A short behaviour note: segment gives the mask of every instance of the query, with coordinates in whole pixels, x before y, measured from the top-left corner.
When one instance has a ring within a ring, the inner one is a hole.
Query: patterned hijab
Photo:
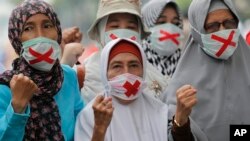
[[[61,122],[58,107],[53,97],[53,96],[57,94],[60,89],[62,85],[63,79],[63,72],[58,59],[50,72],[45,72],[37,70],[33,68],[26,62],[24,58],[21,56],[13,61],[13,70],[6,71],[0,75],[0,84],[3,84],[9,86],[13,75],[22,73],[26,76],[33,80],[35,84],[39,87],[40,91],[34,94],[34,95],[30,102],[31,110],[31,114],[26,125],[25,130],[25,134],[23,140],[64,140],[61,129]],[[60,45],[62,36],[60,24],[56,14],[52,8],[49,4],[41,0],[26,0],[18,6],[13,10],[9,20],[9,38],[12,45],[14,49],[17,54],[21,55],[22,47],[22,43],[20,39],[25,23],[31,16],[38,14],[43,14],[49,17],[49,18],[55,26],[57,30],[58,36],[57,41]]]
[[[181,56],[181,49],[177,49],[172,55],[168,56],[161,56],[155,51],[152,48],[150,44],[150,38],[148,38],[143,41],[143,45],[144,51],[149,62],[160,71],[163,75],[172,76],[172,75],[174,72],[178,62]],[[181,15],[181,13],[178,6],[174,1],[170,0],[151,0],[145,4],[142,8],[142,15],[143,21],[147,27],[154,27],[157,20],[161,13],[164,11],[165,7],[170,7],[175,9],[177,14],[179,17],[181,22],[179,23],[178,27],[182,28],[183,26]]]

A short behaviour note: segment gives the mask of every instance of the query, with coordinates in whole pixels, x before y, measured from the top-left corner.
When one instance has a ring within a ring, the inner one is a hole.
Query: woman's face
[[[143,73],[143,67],[138,57],[133,54],[129,53],[121,53],[115,56],[115,57],[111,59],[108,65],[107,76],[109,80],[119,75],[126,73],[128,73],[142,77]]]
[[[163,11],[158,18],[155,24],[158,25],[167,23],[171,23],[178,26],[180,24],[180,20],[178,15],[176,11],[173,7],[165,7]]]
[[[114,14],[111,14],[108,19],[106,26],[105,31],[108,31],[118,29],[129,29],[134,31],[139,32],[138,21],[136,17],[137,16],[131,15],[133,14],[123,13],[118,13]]]
[[[108,79],[109,80],[119,75],[121,75],[125,73],[128,73],[141,77],[143,76],[143,67],[138,57],[133,54],[129,53],[121,53],[115,56],[115,57],[111,59],[108,65],[107,75]],[[116,97],[115,97],[120,103],[124,104],[128,104],[134,101],[135,100],[124,100],[120,98]]]
[[[46,15],[42,14],[37,14],[32,16],[25,22],[22,33],[20,38],[21,40],[21,42],[25,42],[25,41],[39,37],[45,37],[56,41],[58,39],[58,35],[56,27],[55,27],[51,21]]]
[[[207,33],[211,33],[227,29],[233,29],[237,28],[238,24],[237,19],[236,21],[233,15],[230,10],[225,9],[221,9],[219,10],[218,10],[208,13],[205,23],[204,28],[205,29]]]

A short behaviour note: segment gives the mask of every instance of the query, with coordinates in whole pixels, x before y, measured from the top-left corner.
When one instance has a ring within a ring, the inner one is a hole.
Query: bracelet
[[[174,123],[179,127],[181,127],[180,123],[177,122],[175,118],[174,119]]]

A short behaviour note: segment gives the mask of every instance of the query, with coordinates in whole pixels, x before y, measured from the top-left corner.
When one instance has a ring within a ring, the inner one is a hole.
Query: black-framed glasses
[[[205,30],[209,33],[213,33],[214,32],[219,31],[221,23],[225,29],[236,29],[238,25],[238,22],[234,19],[226,19],[228,20],[224,20],[223,22],[215,22],[207,24],[204,26]]]

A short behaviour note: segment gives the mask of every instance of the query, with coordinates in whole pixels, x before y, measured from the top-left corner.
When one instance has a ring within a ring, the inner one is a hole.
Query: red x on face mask
[[[115,77],[110,80],[109,79],[109,83],[111,90],[110,89],[111,95],[112,95],[121,99],[126,100],[133,100],[137,98],[141,94],[143,89],[144,89],[145,84],[143,82],[142,78],[138,76],[128,73],[124,73],[126,74],[122,74]]]
[[[118,38],[125,38],[133,40],[139,42],[141,42],[140,35],[140,33],[139,32],[128,29],[113,29],[115,30],[106,31],[104,34],[104,39],[103,41],[101,37],[101,39],[104,46],[105,45],[109,42]]]
[[[126,96],[129,97],[132,95],[136,95],[138,91],[138,89],[141,83],[137,80],[136,80],[134,84],[131,84],[131,83],[127,81],[123,86],[127,91],[125,93]]]
[[[35,57],[37,58],[33,60],[31,60],[29,61],[31,65],[34,64],[44,61],[50,64],[51,64],[55,61],[51,58],[49,57],[51,56],[53,52],[53,48],[52,47],[46,52],[44,54],[37,52],[30,47],[29,49],[29,53]]]
[[[174,33],[172,34],[166,31],[162,30],[160,30],[160,32],[162,35],[159,39],[159,41],[163,41],[170,40],[177,45],[179,45],[180,44],[178,40],[176,39],[181,36],[180,35],[179,33]]]
[[[236,43],[234,41],[233,43],[233,38],[235,33],[234,29],[233,32],[232,30],[228,38],[226,39],[222,37],[212,34],[211,39],[215,40],[219,42],[223,43],[223,44],[219,50],[216,54],[217,57],[220,57],[229,46],[236,47]]]
[[[228,29],[226,30],[222,30],[208,34],[204,34],[200,33],[202,42],[202,45],[200,46],[206,54],[213,57],[217,59],[226,60],[233,55],[236,49],[237,49],[239,37],[240,37],[240,31],[237,29]]]
[[[117,39],[118,38],[115,34],[111,33],[113,34],[110,34],[110,38],[113,40]],[[133,36],[131,37],[130,38],[130,39],[135,41],[137,39],[135,38],[137,37]]]
[[[48,38],[42,37],[38,37],[24,42],[22,43],[23,45],[22,49],[23,49],[22,53],[22,57],[26,60],[29,65],[38,70],[47,72],[50,71],[56,62],[56,60],[60,58],[61,54],[61,48],[57,41]]]

